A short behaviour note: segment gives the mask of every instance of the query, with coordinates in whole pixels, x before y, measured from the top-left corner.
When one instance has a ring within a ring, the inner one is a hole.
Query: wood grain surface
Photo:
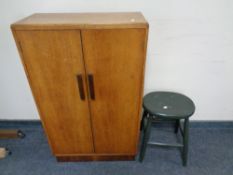
[[[72,13],[50,14],[34,14],[11,25],[11,27],[19,52],[37,107],[51,147],[53,152],[59,161],[102,160],[132,160],[137,152],[139,137],[139,130],[143,90],[148,30],[148,24],[141,13],[137,12],[127,12],[123,13]]]
[[[143,28],[148,27],[148,23],[140,12],[123,12],[119,13],[115,12],[116,13],[110,13],[36,13],[11,25],[14,29],[21,30],[33,30],[44,29],[42,30],[51,29],[57,29],[55,30],[62,29],[60,30],[69,29],[85,29],[98,28],[102,29],[111,28]]]
[[[80,31],[69,30],[71,31],[17,31],[16,33],[20,46],[23,57],[22,60],[25,66],[32,91],[41,117],[52,147],[54,154],[75,153],[90,153],[94,152],[91,129],[90,116],[88,105],[88,100],[81,100],[76,79],[76,75],[81,74],[85,80],[85,73],[82,54],[80,35]],[[85,94],[87,88],[84,80],[84,86]]]
[[[139,119],[139,110],[141,107],[141,100],[145,57],[144,58],[145,53],[146,29],[111,29],[107,30],[81,30],[82,37],[84,56],[87,74],[93,75],[95,96],[95,100],[91,100],[90,105],[93,126],[93,130],[95,149],[96,153],[136,153],[137,148]]]

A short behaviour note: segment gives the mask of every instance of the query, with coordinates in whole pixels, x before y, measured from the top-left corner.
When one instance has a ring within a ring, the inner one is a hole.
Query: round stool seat
[[[146,111],[153,115],[157,117],[168,118],[173,119],[171,118],[178,119],[187,118],[191,116],[193,114],[195,110],[195,106],[192,100],[186,96],[182,94],[172,92],[158,91],[156,92],[152,92],[146,95],[143,100],[143,106]]]

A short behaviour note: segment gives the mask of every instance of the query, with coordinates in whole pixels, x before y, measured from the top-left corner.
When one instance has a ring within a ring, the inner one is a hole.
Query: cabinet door
[[[125,154],[135,154],[137,150],[138,137],[139,133],[139,115],[141,107],[141,99],[143,86],[144,64],[146,45],[146,37],[147,33],[146,29],[98,29],[94,30],[81,30],[84,57],[88,79],[89,92],[91,101],[90,103],[94,142],[96,153]]]
[[[83,63],[81,43],[80,35],[80,31],[69,30],[51,31],[17,31],[15,35],[18,41],[19,48],[21,51],[22,59],[35,100],[44,126],[46,130],[49,141],[55,155],[69,154],[90,153],[94,150],[90,123],[90,119],[86,89],[84,63]],[[83,90],[83,95],[78,93]],[[84,81],[81,82],[81,76]],[[78,79],[80,84],[78,86]]]

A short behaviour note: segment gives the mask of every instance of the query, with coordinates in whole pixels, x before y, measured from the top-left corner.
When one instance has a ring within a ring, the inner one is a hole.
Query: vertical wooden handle
[[[94,80],[93,75],[89,74],[88,77],[89,84],[89,88],[90,98],[93,100],[95,100],[94,84]]]
[[[79,73],[76,77],[77,79],[79,91],[80,97],[81,100],[85,100],[85,95],[84,91],[83,82],[82,75],[80,74]]]

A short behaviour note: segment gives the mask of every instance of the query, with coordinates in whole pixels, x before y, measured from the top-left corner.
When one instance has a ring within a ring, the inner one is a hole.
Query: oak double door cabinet
[[[135,12],[129,13],[81,13],[35,14],[28,17],[11,25],[12,30],[37,107],[44,128],[51,148],[58,161],[103,160],[129,160],[133,159],[137,153],[142,98],[143,92],[144,70],[146,52],[148,28],[148,24],[141,13]]]

